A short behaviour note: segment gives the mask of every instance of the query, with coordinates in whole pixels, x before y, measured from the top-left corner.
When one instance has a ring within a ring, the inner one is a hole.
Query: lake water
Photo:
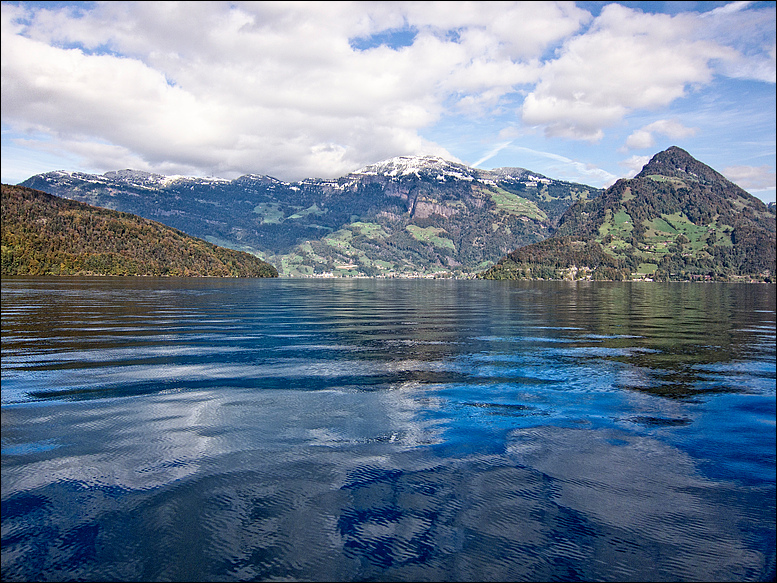
[[[4,278],[2,282],[2,580],[323,580],[327,581],[654,580],[754,581],[775,579],[775,285],[367,280],[248,280],[117,278]]]

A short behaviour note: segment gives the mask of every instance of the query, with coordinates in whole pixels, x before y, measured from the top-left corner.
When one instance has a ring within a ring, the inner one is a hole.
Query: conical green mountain
[[[130,275],[238,277],[278,277],[278,272],[273,266],[248,253],[222,248],[159,223],[130,214],[91,206],[80,202],[64,199],[36,190],[18,186],[2,185],[2,275]]]
[[[636,177],[620,180],[595,199],[573,204],[560,218],[558,228],[551,238],[515,250],[479,276],[486,279],[590,279],[619,280],[642,279],[667,280],[775,281],[775,216],[764,203],[678,147],[672,147],[655,155]]]

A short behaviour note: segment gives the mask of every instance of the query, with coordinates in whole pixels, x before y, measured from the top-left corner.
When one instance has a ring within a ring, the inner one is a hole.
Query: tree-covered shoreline
[[[177,277],[277,277],[277,270],[271,265],[250,254],[220,247],[159,223],[130,214],[96,207],[19,186],[2,185],[2,275],[62,275],[170,276]]]

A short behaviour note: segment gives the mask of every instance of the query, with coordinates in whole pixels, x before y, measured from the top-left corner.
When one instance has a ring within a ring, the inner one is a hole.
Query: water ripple
[[[773,580],[775,560],[774,305],[773,287],[414,281],[194,281],[135,279],[4,279],[2,352],[2,570],[4,580],[473,580]]]

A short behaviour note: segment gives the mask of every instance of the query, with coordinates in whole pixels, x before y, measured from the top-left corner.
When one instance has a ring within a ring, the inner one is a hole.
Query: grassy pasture
[[[417,240],[422,242],[429,243],[437,247],[450,249],[455,251],[455,246],[452,240],[444,237],[438,236],[442,233],[446,233],[442,228],[432,227],[422,228],[415,225],[408,225],[406,228],[409,233]]]
[[[495,188],[489,194],[492,200],[497,206],[501,210],[513,215],[526,216],[532,219],[541,220],[547,220],[547,215],[533,202],[517,195],[500,188]]]
[[[388,235],[381,225],[374,223],[357,221],[350,224],[352,231],[371,239],[385,239]]]
[[[253,212],[261,216],[261,224],[280,224],[284,219],[283,213],[280,209],[280,205],[277,203],[261,203],[254,208]]]
[[[615,238],[628,238],[633,230],[633,222],[630,216],[622,208],[614,214],[607,208],[605,220],[599,228],[599,233],[602,238],[610,234]]]

